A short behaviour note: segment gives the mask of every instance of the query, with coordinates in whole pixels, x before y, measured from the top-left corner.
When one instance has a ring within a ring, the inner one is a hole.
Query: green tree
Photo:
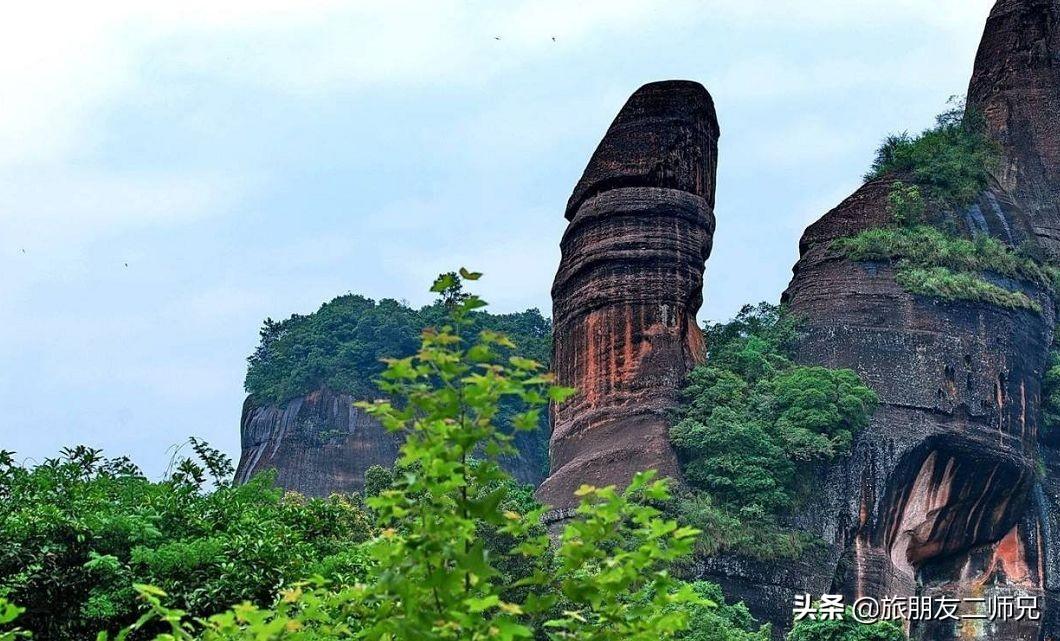
[[[843,618],[826,620],[805,619],[797,623],[787,637],[787,641],[905,641],[906,637],[899,624],[889,621],[883,621],[871,624],[863,624],[856,621],[849,610]]]
[[[173,475],[161,482],[148,481],[127,459],[107,459],[97,450],[81,446],[65,450],[63,456],[29,469],[16,465],[10,453],[0,453],[0,596],[25,607],[20,623],[39,640],[93,638],[99,630],[115,631],[137,620],[141,607],[133,583],[151,583],[167,591],[170,603],[196,616],[205,616],[223,605],[247,601],[267,606],[279,589],[316,573],[335,581],[353,581],[360,577],[369,560],[362,548],[373,528],[357,497],[307,499],[272,488],[272,477],[265,475],[237,488],[229,484],[231,465],[227,458],[201,441],[191,440],[194,457],[175,461]],[[205,478],[217,474],[211,491]]]
[[[808,537],[782,531],[776,518],[794,505],[804,490],[809,467],[848,453],[855,433],[867,424],[878,399],[853,371],[795,364],[790,355],[798,335],[797,322],[777,306],[762,304],[744,307],[733,321],[708,325],[704,331],[709,350],[707,363],[692,370],[682,391],[682,401],[669,435],[681,462],[683,475],[692,489],[710,497],[680,496],[673,507],[683,519],[706,533],[699,549],[708,553],[731,549],[759,557],[797,555]]]
[[[483,328],[471,342],[462,337],[473,313],[485,303],[473,295],[447,296],[447,322],[423,331],[421,348],[411,356],[389,359],[380,381],[389,399],[363,405],[388,429],[406,434],[397,468],[390,485],[367,501],[377,518],[378,535],[368,547],[372,560],[362,581],[352,585],[329,585],[319,580],[283,592],[275,607],[240,606],[197,623],[163,603],[164,594],[153,588],[139,588],[152,611],[134,630],[156,617],[170,625],[169,639],[312,639],[351,635],[364,639],[507,639],[539,637],[568,640],[654,640],[669,638],[684,628],[691,608],[708,605],[697,589],[674,578],[667,568],[690,553],[696,531],[663,518],[653,503],[668,500],[666,482],[652,480],[652,472],[638,474],[627,489],[582,487],[576,515],[566,525],[554,548],[538,522],[544,510],[527,498],[513,495],[511,482],[496,461],[512,448],[513,435],[495,425],[504,399],[514,399],[526,407],[511,418],[515,430],[533,430],[546,401],[561,401],[573,391],[555,386],[539,364],[522,356],[500,356],[515,346],[499,332]],[[508,576],[480,535],[485,525],[517,542],[498,554],[524,557],[530,561],[519,577]],[[433,290],[445,294],[454,291],[454,274],[437,281]],[[461,270],[460,280],[475,280],[479,275]]]

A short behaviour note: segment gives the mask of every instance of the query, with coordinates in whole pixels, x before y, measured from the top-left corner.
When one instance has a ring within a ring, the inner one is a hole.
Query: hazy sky
[[[693,3],[654,0],[431,2],[188,1],[163,3],[101,1],[90,3],[14,3],[0,22],[0,447],[36,461],[69,444],[86,443],[131,456],[154,476],[164,470],[170,446],[198,434],[237,457],[245,358],[254,347],[261,319],[313,311],[321,302],[348,291],[424,304],[432,275],[462,265],[486,272],[480,290],[497,311],[550,307],[549,288],[557,264],[565,201],[595,146],[627,96],[644,82],[672,78],[698,79],[713,94],[722,127],[714,252],[708,264],[703,319],[727,319],[745,302],[776,300],[789,279],[801,230],[856,187],[879,140],[889,131],[924,128],[952,95],[964,93],[990,0],[719,0]]]

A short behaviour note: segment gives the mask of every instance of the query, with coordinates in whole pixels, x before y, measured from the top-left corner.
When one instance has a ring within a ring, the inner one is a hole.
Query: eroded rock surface
[[[298,397],[282,405],[255,406],[251,398],[245,402],[241,424],[241,445],[242,453],[236,474],[236,483],[244,483],[253,475],[267,469],[276,470],[276,486],[310,496],[319,496],[363,490],[365,470],[372,465],[391,466],[397,458],[399,441],[376,421],[354,405],[355,399],[349,395],[326,390],[319,390],[302,397]]]
[[[895,266],[889,263],[853,263],[831,248],[832,241],[891,221],[887,198],[895,176],[868,183],[806,230],[785,302],[807,329],[797,353],[799,362],[854,369],[880,396],[880,405],[869,427],[859,434],[850,457],[819,472],[819,493],[791,517],[790,525],[818,535],[827,545],[795,560],[765,563],[736,558],[701,559],[699,572],[745,600],[755,614],[774,622],[778,634],[789,627],[794,593],[843,592],[849,602],[859,597],[924,596],[985,600],[965,602],[961,612],[987,614],[987,602],[996,597],[1037,597],[1042,608],[1041,620],[978,620],[914,622],[908,628],[912,639],[1040,640],[1060,638],[1058,512],[1060,460],[1055,436],[1040,431],[1041,387],[1055,323],[1053,294],[1034,284],[985,274],[995,284],[1025,292],[1043,311],[1005,308],[979,301],[946,301],[907,293],[895,283]],[[1002,150],[1003,162],[977,201],[960,211],[932,211],[929,216],[968,237],[990,235],[1012,247],[1022,246],[1054,260],[1060,257],[1060,21],[1060,4],[1054,0],[999,0],[989,17],[969,91],[969,107],[984,115],[990,132]]]
[[[244,405],[241,426],[241,456],[235,477],[236,483],[244,483],[253,475],[268,469],[276,470],[276,486],[310,496],[327,496],[333,493],[361,492],[364,486],[364,473],[371,465],[392,466],[398,455],[399,438],[385,430],[377,421],[355,406],[356,399],[350,395],[322,389],[279,405],[256,406],[249,396]],[[547,430],[517,433],[514,444],[519,454],[502,459],[502,465],[519,481],[537,486],[547,471],[546,451]]]
[[[625,484],[637,470],[656,469],[663,475],[678,476],[678,465],[667,436],[667,411],[674,406],[677,390],[690,368],[704,358],[704,345],[695,317],[701,304],[704,265],[711,248],[718,127],[711,97],[700,84],[684,80],[646,84],[627,101],[592,157],[567,206],[566,216],[570,223],[561,241],[562,259],[553,287],[554,365],[560,384],[577,387],[578,395],[555,409],[550,447],[551,474],[537,491],[540,500],[562,510],[574,504],[573,492],[582,484]]]
[[[950,596],[973,599],[998,595],[1039,597],[1046,610],[1042,621],[937,621],[910,625],[913,639],[1035,639],[1056,637],[1055,516],[1051,455],[1039,427],[1041,388],[1055,322],[1051,293],[1031,283],[984,274],[996,284],[1025,292],[1043,311],[1005,308],[979,301],[947,301],[904,292],[895,282],[895,266],[889,263],[854,263],[832,248],[832,240],[887,223],[891,215],[887,200],[893,177],[869,183],[807,229],[800,244],[801,256],[784,299],[793,313],[804,320],[806,333],[797,350],[800,362],[854,369],[879,393],[880,405],[870,424],[856,439],[852,456],[822,473],[829,480],[823,492],[792,521],[827,541],[831,581],[825,572],[790,586],[793,592],[840,591],[852,600],[861,596]],[[1010,246],[1037,245],[1048,255],[1057,255],[1056,192],[1060,131],[1055,117],[1060,86],[1056,72],[1056,2],[1000,0],[990,16],[970,90],[969,106],[983,113],[1006,158],[988,189],[971,205],[960,212],[929,212],[965,236],[991,235]],[[764,584],[776,586],[775,570],[760,577]]]
[[[1057,124],[1060,120],[1060,4],[1053,0],[998,0],[991,13],[977,55],[968,93],[968,104],[982,113],[1004,153],[1004,161],[998,173],[1001,185],[1015,196],[1027,211],[1042,244],[1052,258],[1060,258],[1060,138],[1057,134]]]

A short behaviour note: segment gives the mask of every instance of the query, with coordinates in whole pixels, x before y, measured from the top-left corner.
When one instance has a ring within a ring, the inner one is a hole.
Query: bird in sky
[[[124,266],[127,268],[129,266],[127,262],[126,263],[125,261]]]
[[[501,38],[500,36],[495,36],[494,39],[498,41],[502,39]]]
[[[21,252],[22,254],[26,254],[26,250],[23,248],[21,248]]]
[[[555,36],[551,37],[551,39],[553,42],[556,42],[556,37]]]

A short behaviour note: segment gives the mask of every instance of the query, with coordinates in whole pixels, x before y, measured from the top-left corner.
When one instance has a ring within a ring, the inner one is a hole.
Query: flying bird
[[[502,39],[501,38],[500,36],[495,36],[494,39],[498,41]]]
[[[125,261],[124,266],[127,268],[129,266],[127,262],[126,263]]]
[[[551,37],[551,39],[553,42],[556,42],[556,37],[555,36]]]

